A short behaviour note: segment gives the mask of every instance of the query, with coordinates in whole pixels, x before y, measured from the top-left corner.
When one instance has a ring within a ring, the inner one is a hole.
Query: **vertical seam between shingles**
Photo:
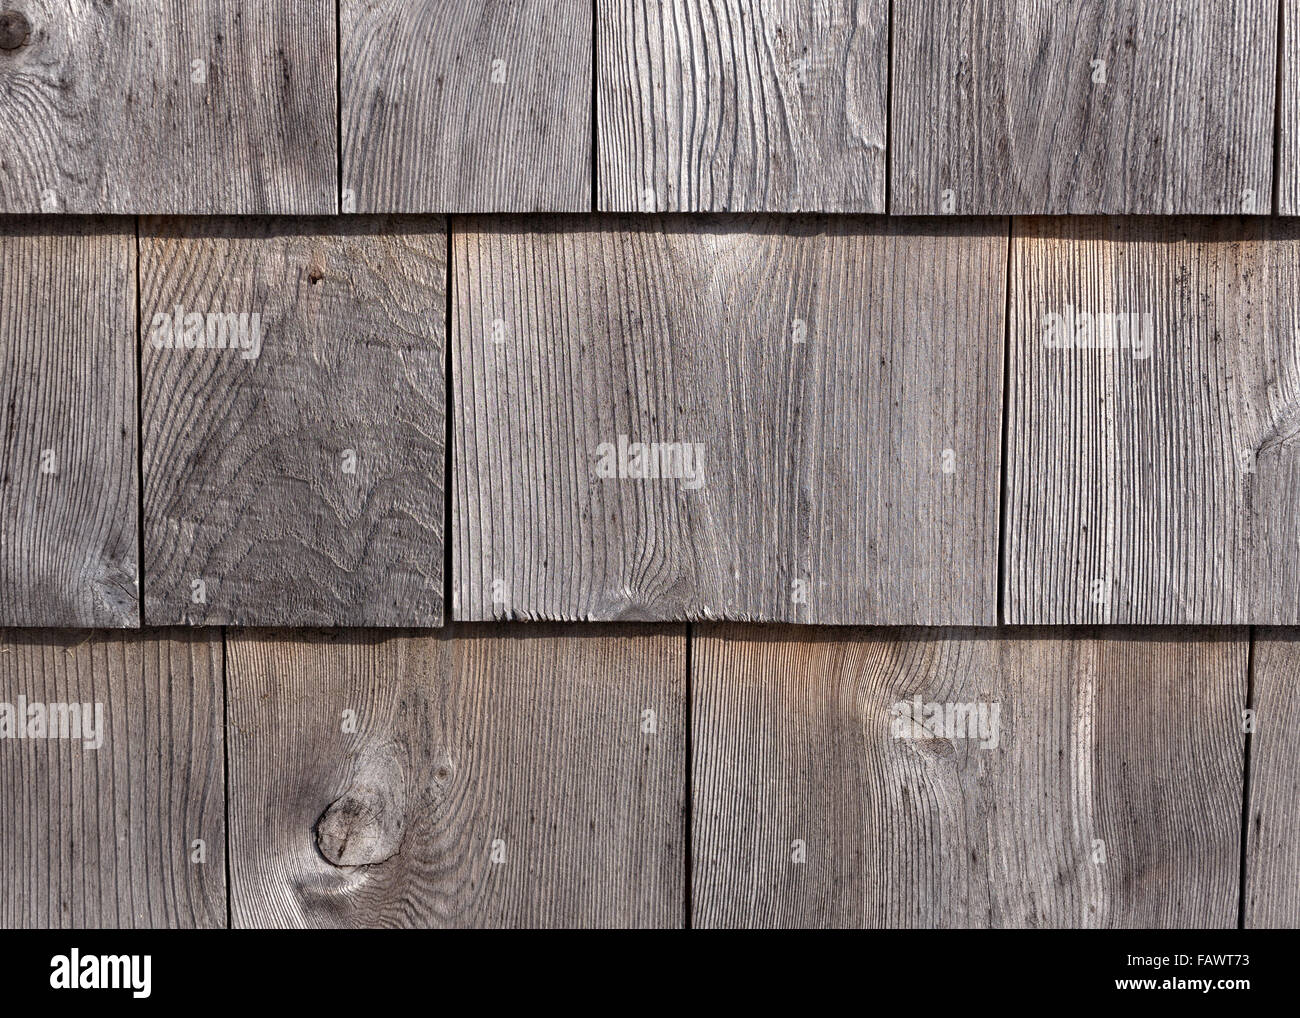
[[[599,91],[598,35],[599,25],[599,0],[592,0],[592,12],[591,31],[592,35],[591,54],[591,98],[590,121],[591,150],[589,159],[590,173],[590,212],[599,212],[599,180],[598,176],[599,170],[598,97]]]
[[[137,478],[137,557],[136,572],[138,628],[142,629],[146,626],[145,605],[145,573],[144,504],[145,500],[143,460],[143,452],[145,437],[143,426],[142,266],[141,217],[137,214],[134,218],[135,248],[135,344],[137,441],[136,456]]]
[[[1012,392],[1011,382],[1012,326],[1012,296],[1014,261],[1014,231],[1015,217],[1008,217],[1004,291],[1004,322],[1000,436],[997,489],[999,502],[998,509],[995,609],[995,620],[998,627],[1006,624],[1008,598],[1005,588],[1007,580],[1006,559],[1009,547],[1007,528],[1009,497],[1009,421]]]
[[[443,485],[444,507],[443,534],[443,590],[442,623],[445,628],[453,621],[452,606],[454,602],[453,579],[453,484],[454,472],[453,454],[454,387],[452,350],[453,308],[453,217],[449,214],[445,219],[446,246],[445,251],[445,285],[443,351],[444,363],[444,418]]]
[[[342,96],[341,77],[342,73],[341,26],[341,5],[344,0],[335,0],[336,82],[336,170],[337,176],[336,199],[336,214],[341,213],[343,209],[342,197],[343,187],[343,146],[344,142],[342,128]]]
[[[891,187],[892,165],[892,93],[893,71],[893,21],[894,7],[893,0],[887,4],[886,39],[887,47],[885,121],[884,193],[884,214],[892,215],[892,196]]]
[[[693,684],[692,680],[694,631],[692,623],[687,621],[685,631],[685,719],[685,764],[684,785],[685,789],[684,822],[684,902],[683,925],[685,929],[693,929],[693,903],[692,898],[693,858],[692,854],[693,838],[692,824],[693,820],[693,741],[692,708]]]
[[[1280,180],[1281,158],[1281,111],[1284,79],[1285,45],[1284,19],[1285,15],[1285,0],[1278,0],[1276,39],[1275,80],[1275,99],[1273,123],[1272,177],[1271,214],[1275,217],[1280,214],[1281,186]]]

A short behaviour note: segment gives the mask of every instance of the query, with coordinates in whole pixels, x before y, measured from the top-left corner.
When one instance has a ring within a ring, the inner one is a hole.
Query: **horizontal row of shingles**
[[[137,239],[129,222],[68,221],[51,233],[24,222],[0,230],[0,343],[4,502],[0,512],[0,624],[137,626],[141,550],[147,624],[438,626],[444,617],[444,524],[448,511],[455,619],[717,619],[888,625],[988,625],[998,621],[999,570],[1005,620],[1012,623],[1300,624],[1300,527],[1295,436],[1300,415],[1300,228],[1284,220],[1023,220],[1007,221],[628,217],[464,220],[454,223],[449,274],[444,220],[269,221],[145,220]],[[452,434],[452,499],[443,499],[445,434]],[[451,303],[451,397],[442,347]]]
[[[1300,38],[1297,0],[1118,0],[1074,5],[1042,0],[935,3],[931,0],[529,0],[511,4],[479,0],[322,0],[237,11],[216,0],[179,7],[152,0],[94,4],[15,0],[0,43],[0,213],[283,214],[581,211],[614,211],[807,211],[924,214],[1133,213],[1264,213],[1300,213]]]
[[[627,217],[621,219],[459,223],[454,240],[453,586],[456,618],[772,620],[837,624],[989,625],[997,621],[998,575],[1008,623],[1300,623],[1300,461],[1300,275],[1295,268],[1300,229],[1284,220],[1028,219],[1006,220],[700,220]]]
[[[434,634],[230,632],[225,657],[217,630],[133,634],[7,633],[0,636],[0,704],[28,704],[26,741],[6,741],[0,761],[0,926],[224,926],[260,926],[681,926],[687,872],[695,926],[1216,927],[1247,926],[1300,926],[1293,757],[1300,748],[1295,632],[1246,631],[1056,630],[1018,633],[771,629],[729,626],[698,629],[689,658],[684,630],[619,627],[600,637],[551,626],[466,627]],[[31,704],[101,703],[101,722],[78,742],[34,737]],[[898,723],[920,704],[985,704],[983,728],[926,739]],[[686,713],[688,660],[693,708]]]

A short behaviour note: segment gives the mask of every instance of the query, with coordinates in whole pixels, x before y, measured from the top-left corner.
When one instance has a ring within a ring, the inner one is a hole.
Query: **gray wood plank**
[[[222,649],[219,631],[119,633],[36,630],[0,633],[0,871],[0,927],[91,929],[100,928],[225,927],[226,919]],[[75,730],[38,720],[72,716],[46,711],[52,705],[89,705],[89,729]],[[13,738],[20,723],[28,737]]]
[[[585,211],[591,209],[592,0],[340,0],[344,211],[377,212],[478,212]]]
[[[1300,493],[1300,466],[1295,439],[1300,430],[1300,277],[1296,258],[1299,230],[1294,222],[1259,218],[1240,220],[1015,220],[1008,414],[1005,561],[1006,619],[1013,623],[1288,624],[1300,621],[1300,535],[1294,508]]]
[[[1278,214],[1290,216],[1300,215],[1300,0],[1282,0],[1280,12],[1281,24],[1281,51],[1279,55],[1278,100],[1277,172]]]
[[[336,15],[333,0],[298,0],[293,4],[233,4],[220,0],[119,0],[115,3],[27,0],[16,5],[28,26],[26,42],[0,55],[0,212],[315,214],[337,212]]]
[[[1007,228],[1005,222],[624,217],[543,220],[472,219],[453,226],[454,501],[456,617],[467,619],[717,619],[896,624],[992,624],[995,617],[997,495]],[[630,443],[682,443],[699,452],[650,478],[633,476]]]
[[[786,0],[597,0],[599,209],[613,211],[769,211],[884,212],[888,22],[888,0],[832,0],[816,4]]]
[[[1300,928],[1300,774],[1297,770],[1300,749],[1300,632],[1284,629],[1256,630],[1253,657],[1253,729],[1250,750],[1248,821],[1244,922],[1247,928]]]
[[[442,617],[445,278],[445,221],[344,219],[316,221],[147,221],[141,239],[145,613],[150,624],[309,625],[440,625]],[[239,348],[185,348],[184,340],[223,343],[220,314],[247,315]],[[172,325],[180,308],[184,328]]]
[[[248,633],[230,636],[231,916],[239,927],[677,927],[683,925],[686,641],[683,629],[622,628],[600,633],[536,626],[461,629],[433,634]]]
[[[1267,213],[1271,210],[1278,4],[1273,0],[1235,0],[1231,2],[1112,0],[1075,4],[1043,0],[973,0],[961,3],[897,0],[893,4],[891,119],[891,213],[1023,214],[1095,213],[1168,214]]]
[[[128,220],[45,221],[0,219],[0,437],[0,625],[133,627],[139,624],[134,228]]]
[[[1247,648],[1244,631],[877,631],[709,626],[697,631],[692,653],[693,922],[700,927],[1236,927],[1238,905]],[[900,703],[984,704],[988,725],[980,731],[961,727],[919,739]]]

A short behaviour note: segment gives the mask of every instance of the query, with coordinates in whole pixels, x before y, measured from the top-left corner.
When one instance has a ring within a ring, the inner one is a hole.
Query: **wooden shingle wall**
[[[0,925],[11,927],[1300,927],[1296,746],[1300,628],[1300,293],[1295,219],[1300,212],[1300,4],[1293,0],[967,0],[309,0],[291,5],[147,0],[10,0],[0,12],[0,866]]]

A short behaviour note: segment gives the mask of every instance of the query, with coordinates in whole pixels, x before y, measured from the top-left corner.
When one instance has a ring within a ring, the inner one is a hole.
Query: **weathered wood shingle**
[[[445,265],[445,220],[377,220],[347,218],[323,221],[146,221],[141,239],[143,479],[146,620],[151,624],[308,625],[439,625],[442,621]]]
[[[1300,493],[1300,314],[1299,227],[1291,221],[1263,219],[1057,219],[1015,221],[1004,534],[1006,619],[1012,623],[1300,624],[1300,530],[1295,509]]]
[[[1256,632],[1252,661],[1253,689],[1247,823],[1247,850],[1243,893],[1244,925],[1248,928],[1300,928],[1300,631],[1284,629],[1263,629]]]
[[[1266,213],[1271,210],[1278,4],[1273,0],[1206,3],[1201,0],[1101,0],[1065,4],[1052,0],[893,0],[892,106],[890,136],[891,213],[1024,214],[1097,213],[1168,214]]]
[[[1003,221],[626,217],[540,220],[477,219],[454,223],[454,581],[459,619],[714,619],[992,625],[996,582],[996,527],[1007,228]],[[674,445],[655,453],[636,444]],[[645,477],[651,456],[662,468]]]
[[[1247,651],[1245,632],[1042,630],[1009,634],[986,631],[903,632],[711,626],[698,630],[692,656],[692,885],[693,925],[700,927],[1234,927],[1237,922]],[[921,717],[935,731],[934,705],[963,704],[985,705],[984,726],[943,730],[941,738],[915,738],[916,699]]]
[[[591,209],[592,8],[589,0],[340,0],[344,212],[573,212]]]
[[[173,631],[110,634],[39,630],[0,633],[0,704],[23,712],[28,737],[19,741],[0,718],[0,928],[130,928],[224,927],[226,919],[222,650],[219,632]],[[80,707],[79,721],[90,720],[93,737],[74,738],[72,715],[56,707]],[[39,717],[56,720],[39,727]]]
[[[120,0],[113,2],[13,0],[12,48],[0,47],[0,213],[315,214],[337,212],[337,144],[334,0],[234,4],[219,0]]]
[[[1285,216],[1300,215],[1300,0],[1282,0],[1280,15],[1282,21],[1281,50],[1279,54],[1278,101],[1277,169],[1278,213]]]
[[[0,626],[135,626],[139,625],[135,299],[135,236],[129,220],[44,220],[0,219]]]
[[[230,636],[231,915],[235,926],[340,927],[680,927],[684,900],[685,632],[681,629],[605,629],[599,634],[523,626],[485,631],[463,629],[424,636],[262,633]]]
[[[610,211],[761,211],[884,212],[888,22],[888,0],[836,0],[815,4],[780,0],[597,0],[598,29],[599,209]]]

